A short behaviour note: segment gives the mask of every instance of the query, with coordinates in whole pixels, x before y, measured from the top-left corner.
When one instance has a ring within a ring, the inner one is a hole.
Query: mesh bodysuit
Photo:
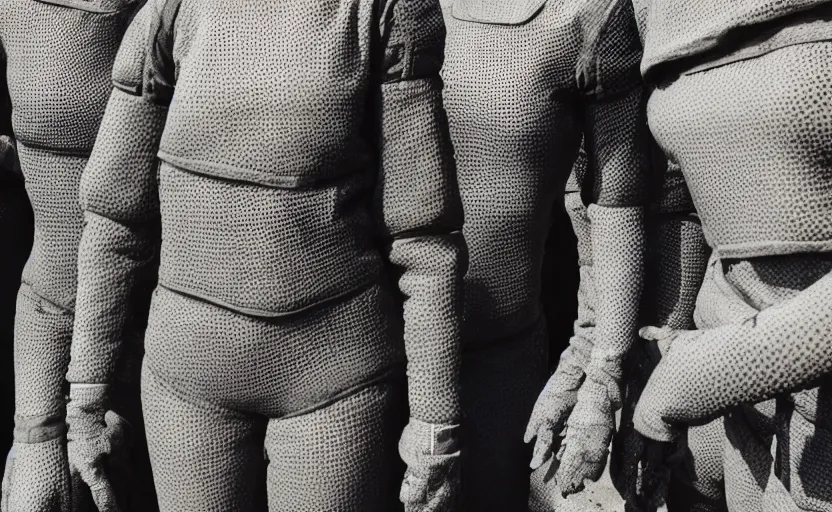
[[[120,41],[140,3],[120,0],[58,1],[7,0],[0,3],[0,62],[10,102],[3,104],[3,125],[10,119],[27,192],[34,214],[34,246],[24,269],[17,301],[14,356],[16,387],[15,399],[16,439],[22,444],[15,452],[28,454],[46,445],[33,442],[42,426],[58,435],[64,416],[64,379],[69,361],[76,298],[77,252],[84,219],[77,199],[81,175],[93,146],[109,93],[109,78]],[[154,510],[155,499],[146,452],[139,401],[138,373],[128,367],[139,368],[143,322],[141,313],[131,322],[123,356],[117,361],[119,398],[114,408],[134,425],[133,461],[136,477],[129,487],[136,510]],[[34,484],[25,482],[32,472],[50,471],[46,457],[41,468],[17,467],[19,486],[30,488],[25,493],[38,493]]]
[[[720,5],[716,10],[680,9],[669,2],[637,2],[647,54],[666,55],[644,69],[655,85],[648,107],[649,126],[662,148],[681,165],[713,254],[697,302],[695,318],[698,331],[678,336],[651,378],[636,410],[636,427],[651,438],[670,438],[667,423],[700,423],[724,414],[725,487],[730,511],[785,510],[832,510],[829,474],[830,435],[828,391],[830,317],[828,311],[832,279],[830,259],[830,158],[828,110],[824,106],[831,90],[829,84],[829,2],[783,2],[755,0]],[[711,52],[690,54],[671,65],[672,50],[686,41],[707,42]],[[700,37],[705,25],[723,35],[715,40]],[[657,20],[679,28],[675,37],[655,25]]]
[[[523,433],[536,398],[546,379],[547,332],[540,301],[542,260],[553,207],[557,205],[585,132],[591,141],[590,168],[599,176],[598,187],[591,196],[597,208],[622,211],[641,208],[642,195],[639,80],[635,74],[641,54],[628,2],[527,0],[515,2],[455,0],[442,3],[448,32],[444,69],[445,99],[458,169],[459,183],[465,214],[464,234],[471,254],[465,281],[464,354],[462,372],[466,451],[463,475],[466,505],[471,510],[525,510],[528,501],[530,448],[523,444]],[[639,289],[626,299],[637,305]],[[627,344],[626,326],[617,333]]]
[[[284,510],[393,510],[402,474],[397,465],[396,442],[408,415],[431,424],[459,422],[458,376],[462,278],[467,258],[461,232],[462,216],[438,73],[443,59],[444,29],[438,4],[428,0],[309,0],[288,2],[152,0],[139,13],[125,37],[113,73],[114,88],[80,192],[86,223],[80,249],[78,313],[69,382],[108,383],[122,343],[118,334],[129,311],[123,306],[139,272],[158,249],[161,261],[147,329],[142,392],[152,465],[163,511]],[[403,384],[407,359],[407,401]]]

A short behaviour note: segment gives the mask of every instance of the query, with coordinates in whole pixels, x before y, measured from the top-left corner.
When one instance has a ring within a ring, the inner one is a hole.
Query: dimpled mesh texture
[[[212,179],[183,171],[163,162],[160,174],[161,211],[165,233],[162,243],[160,281],[170,288],[202,297],[238,310],[266,316],[284,314],[304,308],[364,285],[379,275],[381,263],[380,255],[373,245],[371,223],[367,209],[361,207],[360,196],[366,189],[359,178],[309,191],[301,191],[269,188],[247,183]]]
[[[380,160],[381,170],[375,195],[375,215],[383,223],[382,233],[392,239],[388,259],[401,273],[397,284],[404,297],[404,338],[408,361],[408,391],[411,417],[430,423],[454,424],[460,420],[459,375],[462,317],[462,282],[468,261],[467,247],[461,233],[463,220],[450,137],[447,130],[447,120],[442,104],[440,70],[444,48],[445,31],[437,0],[399,0],[387,7],[381,40],[388,40],[387,53],[398,44],[411,53],[410,63],[402,68],[401,82],[395,82],[396,66],[386,68],[387,83],[382,84],[375,108],[380,108]]]
[[[156,291],[146,338],[146,360],[155,373],[183,395],[211,402],[221,407],[274,417],[296,412],[315,406],[371,379],[403,361],[400,325],[386,321],[395,316],[397,301],[380,287],[375,286],[356,295],[300,315],[275,319],[249,317],[160,288]],[[225,375],[222,380],[215,379],[218,374]]]
[[[198,29],[192,31],[188,49],[183,49],[174,101],[160,148],[170,162],[213,174],[219,173],[263,180],[279,178],[313,180],[357,170],[366,163],[366,152],[354,150],[360,145],[360,132],[371,62],[370,34],[373,29],[373,10],[378,2],[358,0],[300,1],[288,2],[182,2],[179,19],[198,18]]]
[[[402,384],[389,383],[372,386],[325,408],[306,415],[269,422],[265,443],[270,460],[267,476],[269,492],[269,507],[271,511],[289,510],[303,512],[315,512],[331,508],[333,503],[339,503],[339,510],[372,511],[384,512],[399,509],[398,491],[401,481],[398,457],[397,442],[403,428],[404,412],[402,406],[405,398]],[[339,440],[337,448],[332,442],[333,438]]]
[[[75,298],[77,267],[77,249],[82,227],[81,211],[77,201],[78,184],[86,159],[77,157],[55,155],[44,151],[29,148],[18,142],[19,155],[26,180],[27,192],[34,212],[35,228],[32,252],[24,268],[15,321],[15,414],[23,417],[47,414],[62,414],[63,401],[62,388],[69,356]]]
[[[697,55],[719,47],[736,29],[770,21],[825,4],[827,0],[738,0],[727,2],[720,0],[698,0],[694,2],[680,2],[672,0],[634,0],[635,10],[639,13],[640,25],[644,38],[644,58],[641,65],[642,72],[647,75],[654,66],[689,56]]]
[[[472,345],[514,339],[540,316],[539,301],[543,252],[553,205],[573,164],[581,138],[582,122],[576,106],[578,63],[595,58],[594,46],[583,38],[609,20],[592,18],[610,2],[547,2],[539,12],[528,0],[510,11],[486,2],[444,3],[444,14],[448,32],[445,62],[442,73],[445,84],[444,97],[452,136],[465,215],[464,234],[471,254],[465,289],[466,344]],[[502,20],[516,21],[516,13],[527,13],[527,19],[516,25],[501,25]],[[615,77],[597,76],[599,83],[615,82]],[[491,23],[471,22],[462,18],[493,19]],[[614,47],[617,40],[611,40],[602,48]],[[609,127],[611,132],[628,126]],[[622,118],[603,122],[622,123]],[[627,50],[626,43],[617,48]]]
[[[689,344],[674,345],[654,374],[642,400],[645,407],[661,415],[669,421],[695,421],[715,415],[729,407],[745,402],[759,401],[816,381],[826,366],[825,337],[819,329],[830,321],[825,305],[829,295],[829,273],[801,292],[794,289],[792,297],[753,316],[753,321],[745,321],[755,309],[743,302],[727,281],[715,272],[709,272],[705,281],[714,280],[723,292],[710,291],[707,297],[715,311],[723,311],[721,318],[714,314],[709,318],[717,324],[696,324],[701,330],[710,328]],[[801,271],[798,266],[791,270],[797,275]],[[731,303],[742,307],[731,308]]]
[[[18,296],[15,323],[15,337],[14,352],[16,386],[15,387],[15,414],[22,417],[37,416],[45,414],[63,415],[63,399],[62,388],[69,357],[73,318],[71,311],[60,308],[33,292],[28,285],[22,284]]]
[[[590,219],[593,251],[593,270],[596,283],[604,283],[596,289],[597,300],[595,338],[596,342],[593,351],[593,359],[620,365],[631,345],[635,333],[644,268],[641,256],[645,242],[642,226],[643,209],[639,208],[609,208],[593,204],[588,207],[588,214]],[[620,241],[616,251],[609,250],[609,241]],[[605,363],[605,369],[611,372],[610,377],[617,379],[616,368],[607,368]]]
[[[585,125],[592,128],[584,143],[588,157],[587,163],[594,190],[593,196],[597,205],[607,207],[634,207],[644,205],[648,198],[645,168],[646,164],[646,139],[647,133],[643,102],[644,92],[640,89],[635,89],[608,102],[590,105],[586,111],[584,121]]]
[[[708,248],[703,237],[701,226],[694,216],[671,219],[661,219],[648,228],[648,271],[646,276],[645,293],[643,311],[647,314],[642,319],[642,325],[666,326],[675,329],[693,329],[693,313],[708,259]]]
[[[393,239],[389,260],[403,271],[400,287],[405,295],[405,340],[409,356],[413,414],[455,416],[458,408],[455,379],[458,357],[449,353],[458,337],[457,291],[464,260],[461,238],[450,234],[462,224],[452,178],[451,154],[439,101],[439,83],[436,79],[410,80],[417,71],[410,64],[401,71],[404,82],[370,90],[370,60],[384,55],[384,48],[372,47],[376,2],[346,0],[342,2],[305,2],[282,5],[231,6],[222,2],[182,3],[175,25],[188,27],[187,49],[176,39],[172,46],[179,58],[176,99],[171,105],[161,145],[160,201],[164,230],[159,281],[165,286],[246,313],[273,317],[318,304],[383,278],[375,224]],[[426,0],[401,0],[386,6],[381,40],[416,50],[435,49],[442,40],[438,6]],[[371,219],[370,184],[367,180],[370,143],[362,138],[377,127],[381,129],[378,219]],[[381,108],[363,126],[364,105]],[[315,23],[293,38],[299,20]],[[400,66],[400,58],[383,65]],[[226,80],[231,69],[238,79]],[[207,122],[221,115],[223,123]],[[262,86],[267,77],[278,82]],[[421,151],[410,148],[418,139]]]
[[[80,195],[82,205],[86,211],[86,224],[80,245],[78,262],[79,282],[72,358],[67,377],[72,382],[110,382],[113,377],[121,377],[114,372],[120,360],[128,360],[132,357],[121,357],[124,346],[136,341],[130,333],[144,331],[150,290],[155,286],[156,250],[158,243],[158,220],[153,217],[158,210],[156,179],[155,149],[163,118],[158,108],[144,103],[116,89],[112,94],[102,126],[102,131],[82,179]],[[138,367],[133,366],[131,372],[137,378]]]
[[[203,403],[184,400],[151,372],[145,369],[142,381],[142,393],[151,457],[159,491],[161,509],[167,511],[190,511],[265,510],[267,490],[269,510],[331,510],[335,503],[339,510],[395,511],[401,472],[396,469],[396,443],[404,424],[405,414],[401,408],[403,389],[397,384],[381,384],[369,387],[345,399],[306,415],[267,422],[263,417],[244,415]],[[268,455],[268,470],[262,465],[264,441]]]
[[[583,127],[577,94],[597,84],[578,84],[578,63],[595,59],[589,34],[608,20],[598,15],[610,2],[547,2],[523,1],[508,6],[503,2],[442,2],[448,33],[442,76],[445,82],[444,96],[458,169],[459,185],[465,213],[464,235],[469,249],[469,266],[465,282],[465,342],[473,358],[478,347],[488,351],[508,350],[508,344],[527,343],[531,329],[540,319],[541,265],[553,207],[576,158]],[[466,488],[489,489],[481,498],[475,496],[472,509],[518,510],[526,505],[517,501],[498,501],[516,492],[511,484],[497,482],[485,471],[465,472]],[[481,422],[482,439],[498,439],[510,431],[485,433],[489,421],[469,416],[469,421]],[[468,393],[488,395],[489,383],[482,381]],[[467,409],[463,403],[466,414],[479,414],[485,407]],[[612,86],[603,72],[596,81]],[[487,403],[493,409],[500,406],[498,397]],[[605,49],[620,42],[613,37]],[[616,123],[622,120],[606,118],[603,122]],[[483,346],[502,342],[500,348]],[[498,450],[490,445],[487,450],[496,454]],[[486,24],[469,20],[492,20]],[[504,374],[506,384],[514,378]],[[464,383],[466,363],[462,361]]]
[[[31,286],[34,292],[60,307],[71,310],[75,303],[77,268],[77,251],[83,224],[82,210],[78,202],[78,193],[81,174],[87,162],[87,158],[58,155],[39,149],[32,149],[18,142],[21,164],[26,180],[26,187],[35,217],[35,234],[32,253],[24,269],[22,281]]]
[[[53,477],[62,473],[68,477],[67,465],[66,441],[61,438],[39,443],[14,443],[14,458],[11,467],[7,468],[9,481],[16,483],[8,489],[3,489],[4,494],[8,492],[8,505],[10,511],[54,512],[71,512],[69,480],[58,481]]]
[[[0,32],[4,49],[8,57],[6,77],[13,106],[13,126],[18,140],[29,145],[82,154],[88,153],[92,149],[110,90],[110,72],[119,44],[133,11],[128,2],[121,2],[122,10],[113,14],[98,14],[51,4],[26,0],[11,0],[3,3],[0,9]]]
[[[87,159],[63,153],[87,154],[92,147],[110,88],[109,75],[113,59],[131,11],[125,10],[115,15],[100,15],[46,3],[13,0],[0,5],[0,37],[7,62],[5,75],[13,107],[13,124],[18,141],[18,150],[35,221],[35,241],[31,256],[25,268],[18,312],[16,344],[17,415],[26,416],[55,412],[62,407],[61,387],[67,363],[76,287],[77,249],[82,227],[82,216],[78,201],[78,183]]]
[[[828,249],[832,240],[832,182],[829,178],[831,124],[824,105],[830,95],[827,79],[832,71],[828,59],[832,43],[812,43],[783,48],[764,56],[681,78],[668,87],[654,91],[647,107],[651,130],[662,147],[679,162],[683,169],[710,245],[724,257],[747,257]]]
[[[682,329],[693,329],[693,311],[707,262],[707,247],[701,233],[701,229],[695,217],[663,217],[668,214],[692,212],[693,208],[686,186],[677,166],[670,164],[670,168],[665,170],[663,165],[657,167],[654,177],[659,186],[651,202],[653,215],[649,219],[647,233],[648,259],[644,297],[641,304],[641,321],[643,325],[659,325]],[[680,497],[673,501],[674,510],[720,510],[722,435],[713,435],[715,428],[710,426],[689,428],[689,447],[696,465],[696,479],[689,483],[687,475],[676,473],[672,481],[671,498],[678,493]],[[578,240],[581,263],[581,279],[579,293],[579,315],[575,325],[575,336],[570,343],[586,339],[587,353],[592,347],[592,330],[595,304],[590,231],[590,222],[579,191],[585,179],[575,169],[567,185],[566,206]],[[632,410],[645,383],[647,375],[632,374],[639,371],[630,360],[625,414],[620,420],[631,430]],[[622,430],[614,441],[612,457],[620,459],[615,462],[620,466],[633,463],[627,457],[632,448],[632,437]],[[614,482],[621,489],[630,488],[635,482],[624,482],[620,478],[632,476],[627,472],[614,475]],[[592,488],[603,496],[602,481]],[[584,367],[587,361],[573,356],[572,360]],[[577,498],[566,501],[577,506]],[[690,493],[689,486],[694,488],[695,495]]]

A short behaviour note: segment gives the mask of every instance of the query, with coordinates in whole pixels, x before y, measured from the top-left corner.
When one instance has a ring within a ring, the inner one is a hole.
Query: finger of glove
[[[577,402],[577,391],[558,391],[560,392],[550,394],[545,397],[541,395],[536,403],[524,436],[524,442],[528,443],[539,433],[542,428],[547,428],[546,423],[549,423],[548,428],[556,434],[562,431],[567,421]]]
[[[104,431],[104,435],[115,449],[119,449],[125,447],[129,444],[131,428],[127,420],[113,411],[107,411],[104,418],[106,426]]]
[[[538,431],[536,435],[537,438],[534,446],[533,455],[530,465],[531,470],[536,470],[551,458],[554,438],[555,434],[549,424],[543,424]]]
[[[116,495],[110,482],[107,478],[101,477],[92,484],[88,482],[92,496],[93,501],[100,512],[119,512],[119,508],[116,499]]]
[[[103,469],[97,464],[86,464],[77,466],[77,470],[82,480],[89,487],[92,498],[99,512],[118,512],[118,509],[113,489],[109,481],[104,474]]]
[[[524,434],[524,443],[529,443],[538,433],[538,431],[545,420],[545,417],[543,413],[543,408],[539,399],[534,407]]]
[[[448,512],[457,510],[456,502],[458,498],[459,486],[459,466],[457,463],[446,470],[442,469],[440,474],[433,474],[431,478],[425,480],[424,491],[420,500],[405,503],[405,511],[432,512]]]
[[[427,489],[427,478],[416,476],[409,469],[405,475],[400,491],[399,500],[405,504],[414,504],[423,503],[426,501]]]
[[[565,464],[562,460],[561,465],[556,474],[556,481],[564,497],[577,493],[583,490],[585,486],[585,480],[597,481],[601,476],[605,467],[605,461],[600,462],[589,461],[580,459],[575,461],[568,459]]]
[[[590,439],[587,445],[579,441],[571,442],[564,440],[566,445],[561,458],[561,463],[556,475],[556,480],[563,493],[570,494],[583,490],[583,483],[586,478],[596,482],[600,477],[606,465],[608,443],[601,448],[588,448],[596,445]]]
[[[428,496],[427,504],[421,508],[421,512],[449,512],[455,510],[455,498],[456,494],[454,489],[454,485],[450,482],[446,482]]]
[[[556,373],[539,396],[535,404],[524,434],[524,442],[529,443],[539,431],[543,423],[548,421],[554,424],[556,429],[562,428],[562,426],[577,401],[577,392],[572,390],[563,390],[558,388],[555,382],[557,375]]]
[[[660,341],[675,335],[676,331],[667,327],[646,326],[639,330],[639,336],[644,339],[652,341]]]

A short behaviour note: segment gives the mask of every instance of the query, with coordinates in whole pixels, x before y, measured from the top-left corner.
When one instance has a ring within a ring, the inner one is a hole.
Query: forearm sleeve
[[[136,304],[139,287],[152,280],[160,238],[156,155],[166,115],[167,107],[154,103],[143,96],[143,87],[125,87],[125,84],[141,83],[145,67],[145,48],[154,5],[147,4],[139,13],[125,36],[114,67],[114,89],[110,98],[93,152],[82,177],[80,197],[85,219],[85,225],[79,249],[76,315],[70,365],[67,379],[73,383],[111,383],[126,332],[136,323],[130,320],[146,308]]]
[[[461,285],[467,262],[467,251],[461,234],[462,214],[451,145],[441,96],[442,84],[439,74],[443,56],[445,31],[438,0],[389,0],[382,15],[381,46],[385,56],[380,60],[376,109],[380,118],[379,149],[379,172],[376,196],[376,212],[384,238],[389,244],[389,259],[399,274],[399,287],[404,297],[404,332],[411,416],[429,423],[454,423],[459,421],[459,372],[461,348]]]
[[[578,68],[578,85],[586,95],[582,117],[589,181],[592,185],[591,203],[588,207],[592,245],[593,272],[596,286],[596,323],[592,356],[587,369],[587,378],[603,382],[614,396],[621,371],[621,365],[635,337],[643,282],[645,244],[644,221],[644,207],[646,199],[647,131],[643,90],[638,73],[641,49],[631,3],[623,0],[610,0],[596,3],[587,13],[582,24],[586,39]]]
[[[660,418],[668,423],[702,423],[723,413],[730,408],[743,403],[758,403],[785,392],[794,392],[811,386],[832,370],[832,316],[828,310],[832,300],[832,274],[829,274],[793,298],[779,305],[770,307],[745,321],[702,331],[700,335],[684,343],[674,343],[652,375],[638,405],[635,421],[638,431],[663,442],[666,429],[651,425],[649,418]]]

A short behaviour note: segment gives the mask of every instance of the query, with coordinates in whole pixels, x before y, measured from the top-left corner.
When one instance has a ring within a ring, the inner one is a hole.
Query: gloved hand
[[[65,439],[60,438],[38,443],[14,443],[7,457],[2,486],[2,497],[0,504],[1,512],[74,512],[72,505],[69,472],[66,453]]]
[[[609,360],[594,353],[585,370],[585,379],[577,395],[577,402],[567,421],[567,428],[557,457],[560,462],[555,478],[564,497],[584,490],[584,479],[598,481],[605,467],[610,444],[615,428],[615,412],[621,405],[620,375],[622,363],[616,359]]]
[[[4,135],[0,137],[0,172],[10,172],[22,177],[22,173],[14,140],[8,136]]]
[[[129,448],[129,425],[126,420],[114,412],[107,409],[107,386],[95,384],[70,384],[70,399],[67,405],[68,443],[67,448],[70,471],[73,477],[80,477],[89,487],[94,503],[100,512],[119,512],[119,507],[112,477],[115,468],[126,465],[127,452]]]
[[[678,440],[683,431],[680,425],[673,425],[663,420],[663,411],[659,410],[654,406],[655,402],[649,397],[649,388],[642,394],[636,406],[633,418],[634,425],[639,432],[651,439],[666,442],[674,442]],[[640,328],[639,335],[647,342],[656,345],[654,350],[658,350],[663,358],[672,351],[672,345],[678,341],[683,344],[692,343],[701,335],[702,331],[694,330],[676,330],[664,327],[651,327]]]
[[[405,428],[399,443],[399,453],[407,467],[400,493],[400,500],[405,506],[405,512],[436,512],[455,511],[459,509],[459,501],[461,494],[459,433],[459,426],[431,424],[412,418]]]
[[[65,433],[66,428],[62,414],[31,418],[15,417],[14,444],[7,456],[2,485],[2,498],[0,498],[0,512],[76,512],[72,502],[72,489],[67,458]]]
[[[536,438],[532,460],[530,466],[532,470],[536,470],[549,460],[553,452],[556,436],[561,435],[566,423],[577,401],[578,391],[584,379],[584,368],[586,357],[575,345],[570,345],[562,354],[556,370],[547,383],[536,402],[524,435],[524,440],[527,444]]]

